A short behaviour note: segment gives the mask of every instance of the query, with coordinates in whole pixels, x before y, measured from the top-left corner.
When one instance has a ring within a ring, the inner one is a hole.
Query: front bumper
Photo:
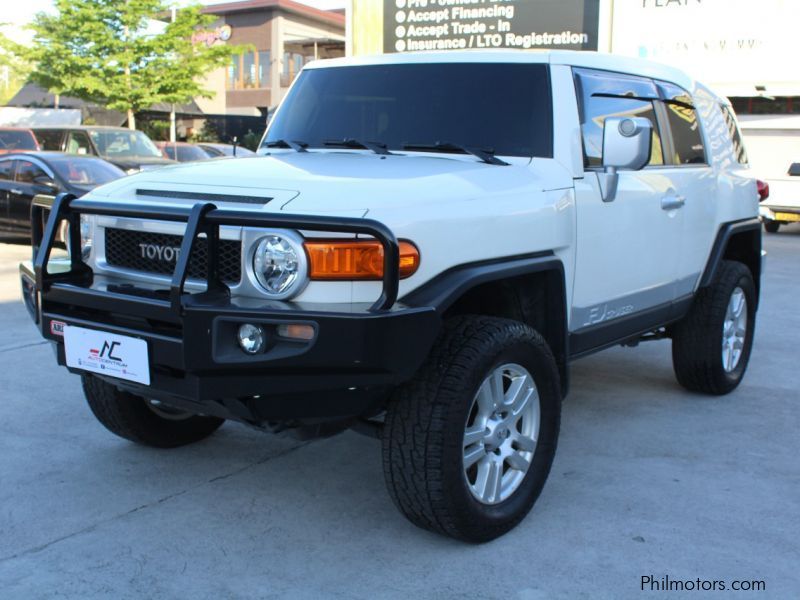
[[[412,377],[427,356],[440,328],[440,317],[433,308],[395,305],[396,286],[384,286],[380,305],[316,305],[234,298],[211,283],[208,292],[191,294],[184,291],[180,263],[170,290],[140,289],[94,275],[75,261],[58,274],[48,267],[49,250],[59,211],[55,205],[33,265],[20,264],[23,298],[43,337],[55,344],[58,363],[66,367],[63,330],[64,324],[143,339],[148,347],[150,385],[94,374],[115,384],[118,388],[186,410],[257,424],[266,423],[311,424],[371,415],[380,410],[392,388]],[[265,351],[252,357],[239,350],[235,332],[242,323],[262,324],[268,337]],[[312,340],[290,340],[276,334],[280,324],[309,324],[316,333]]]

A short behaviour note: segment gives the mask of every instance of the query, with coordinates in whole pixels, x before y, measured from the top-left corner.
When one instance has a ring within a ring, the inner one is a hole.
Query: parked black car
[[[254,156],[256,153],[240,145],[225,144],[219,143],[210,143],[205,142],[196,144],[210,155],[212,158],[223,157],[230,157],[234,156],[239,157]]]
[[[124,172],[114,165],[102,159],[91,156],[78,156],[55,152],[17,152],[0,156],[0,232],[6,236],[21,237],[30,236],[31,220],[31,203],[34,196],[39,194],[54,195],[63,192],[69,192],[80,196],[100,185],[125,176]]]
[[[52,151],[81,155],[93,155],[98,156],[116,165],[127,173],[174,164],[174,161],[166,159],[146,134],[141,131],[118,127],[90,126],[74,126],[70,127],[32,127],[42,149]]]
[[[155,143],[165,157],[182,162],[191,162],[205,160],[209,160],[211,157],[207,151],[200,146],[184,142],[178,142],[160,141]]]

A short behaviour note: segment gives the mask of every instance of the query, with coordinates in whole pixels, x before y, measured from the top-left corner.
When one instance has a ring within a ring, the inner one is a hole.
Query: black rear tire
[[[763,226],[766,232],[771,233],[777,233],[780,227],[780,223],[771,219],[765,219],[763,222]]]
[[[139,444],[161,448],[171,448],[186,445],[206,438],[219,428],[225,420],[214,417],[195,415],[164,409],[161,416],[152,408],[144,398],[120,390],[110,383],[90,375],[83,375],[82,380],[84,392],[89,406],[97,420],[107,429],[118,436]]]
[[[559,374],[552,354],[545,340],[533,329],[522,323],[510,320],[478,316],[466,316],[449,319],[427,360],[414,379],[398,389],[388,407],[382,438],[384,473],[389,493],[399,510],[416,526],[470,542],[486,542],[502,535],[517,525],[531,509],[545,484],[556,449],[560,423],[561,399]],[[489,373],[508,362],[520,365],[531,375],[538,393],[540,415],[538,437],[528,469],[510,496],[498,503],[481,503],[470,490],[463,462],[465,428],[479,387]]]
[[[674,372],[679,383],[688,390],[715,395],[727,394],[736,388],[742,380],[747,367],[752,347],[755,326],[756,290],[750,270],[742,263],[724,260],[720,265],[713,283],[707,287],[700,289],[687,316],[674,326],[672,333],[672,352]],[[727,372],[723,364],[722,348],[724,325],[729,302],[733,293],[738,288],[744,292],[747,311],[747,322],[741,355],[734,369]]]

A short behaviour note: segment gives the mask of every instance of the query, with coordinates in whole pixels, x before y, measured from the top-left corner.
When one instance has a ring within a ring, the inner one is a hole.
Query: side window
[[[32,184],[36,182],[37,178],[45,178],[50,179],[48,175],[38,166],[33,163],[26,160],[20,160],[18,166],[15,179],[18,182]]]
[[[36,130],[35,135],[39,143],[42,150],[53,151],[62,151],[62,146],[61,144],[63,136],[63,131],[59,130]]]
[[[0,163],[0,181],[8,181],[12,180],[13,176],[13,165],[14,161],[8,160],[2,160]]]
[[[666,110],[667,118],[673,142],[673,155],[671,163],[680,165],[707,164],[699,118],[692,99],[688,92],[679,87],[669,83],[659,82],[659,86]]]
[[[658,102],[658,93],[654,83],[650,80],[613,73],[580,69],[575,69],[584,151],[584,166],[602,166],[603,125],[607,117],[645,117],[652,123],[653,129],[651,156],[649,165],[664,165],[664,159],[661,138],[659,131],[654,102]]]
[[[747,155],[738,125],[731,109],[728,106],[720,104],[720,108],[722,112],[723,118],[727,127],[737,161],[742,164],[748,164],[749,160]]]
[[[176,159],[175,147],[172,145],[167,145],[163,148],[165,155],[166,153],[167,158],[174,160]]]
[[[92,154],[91,145],[87,134],[83,132],[70,132],[68,136],[65,152],[72,154],[78,154],[83,155]]]

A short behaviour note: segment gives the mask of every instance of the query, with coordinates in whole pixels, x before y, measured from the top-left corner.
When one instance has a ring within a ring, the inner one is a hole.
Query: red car
[[[0,154],[5,154],[10,152],[27,151],[40,151],[40,146],[37,139],[31,129],[10,127],[0,127]]]

